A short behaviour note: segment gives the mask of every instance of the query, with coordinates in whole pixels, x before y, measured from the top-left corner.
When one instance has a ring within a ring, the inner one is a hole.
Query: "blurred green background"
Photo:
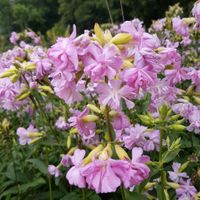
[[[69,25],[76,24],[78,28],[78,32],[81,33],[84,29],[88,29],[92,28],[95,22],[102,23],[112,22],[109,16],[108,8],[109,6],[114,23],[119,23],[123,21],[121,11],[121,4],[123,8],[125,20],[130,20],[136,17],[144,21],[144,25],[148,27],[153,19],[157,19],[163,17],[165,12],[169,6],[179,2],[184,9],[184,14],[188,15],[191,11],[192,6],[195,0],[0,0],[0,51],[4,50],[8,45],[8,40],[9,36],[12,31],[20,32],[26,28],[30,28],[40,34],[53,40],[59,35],[63,35],[69,27]]]

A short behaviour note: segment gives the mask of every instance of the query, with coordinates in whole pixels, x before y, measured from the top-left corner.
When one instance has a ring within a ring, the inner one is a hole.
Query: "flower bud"
[[[111,32],[109,30],[105,30],[104,35],[104,39],[107,44],[112,38]]]
[[[100,108],[101,112],[104,113],[106,108],[106,106],[105,105],[101,105]]]
[[[110,157],[112,156],[112,150],[111,145],[109,142],[107,145],[100,154],[99,157],[101,160],[106,160]]]
[[[73,147],[68,151],[67,155],[72,155],[78,147],[76,146],[77,147]]]
[[[139,117],[143,124],[148,125],[152,125],[153,123],[152,118],[150,116],[146,115],[139,115]]]
[[[70,148],[71,144],[71,135],[68,135],[67,140],[67,145],[66,143],[68,150]]]
[[[180,173],[184,171],[187,167],[190,162],[191,161],[186,161],[188,162],[183,163],[179,169],[179,171]]]
[[[78,133],[78,129],[76,128],[72,128],[69,132],[69,134],[77,134]]]
[[[31,143],[28,144],[32,144],[36,142],[42,138],[43,137],[38,137],[36,138],[29,142]]]
[[[24,62],[23,64],[22,62],[22,67],[24,70],[31,71],[36,69],[36,65],[34,63],[28,62]]]
[[[1,122],[1,126],[2,126],[4,130],[8,129],[10,124],[8,120],[5,118],[4,117],[2,124]]]
[[[132,67],[133,65],[133,63],[131,61],[126,59],[126,60],[123,61],[123,67]]]
[[[38,137],[44,136],[42,135],[44,134],[37,132],[30,132],[28,136],[31,138]]]
[[[121,160],[125,159],[129,159],[130,160],[129,156],[128,155],[124,149],[120,146],[116,144],[115,146],[115,150],[117,155]]]
[[[38,89],[40,89],[46,92],[48,92],[52,94],[54,93],[51,87],[49,86],[44,85],[42,86],[38,86]]]
[[[173,115],[173,116],[169,118],[169,121],[175,121],[181,117],[179,114],[175,114],[177,115]]]
[[[195,23],[196,21],[194,17],[190,17],[186,18],[183,18],[183,21],[187,24],[189,25]]]
[[[25,91],[27,92],[24,92],[16,97],[16,100],[20,101],[25,99],[32,93],[29,91]]]
[[[113,117],[117,115],[119,113],[113,110],[112,109],[109,113],[109,116]]]
[[[100,24],[95,23],[94,30],[94,32],[97,38],[96,37],[97,41],[101,44],[99,45],[103,45],[105,41],[104,42],[104,37],[103,32],[99,25]]]
[[[18,73],[18,70],[16,68],[13,68],[9,69],[3,72],[0,76],[0,78],[4,78],[9,77]]]
[[[92,104],[88,104],[87,107],[89,109],[94,112],[99,113],[101,113],[101,110],[99,108]]]
[[[176,131],[183,131],[187,128],[183,125],[179,124],[174,124],[167,127],[170,129]]]
[[[99,119],[98,116],[94,115],[87,115],[85,116],[81,119],[85,122],[94,122],[98,120]]]
[[[174,189],[176,189],[180,188],[180,185],[177,183],[171,182],[167,182],[167,185]]]
[[[19,77],[19,75],[17,74],[13,74],[15,75],[10,76],[10,79],[12,83],[15,83]]]
[[[111,44],[112,43],[116,45],[125,44],[132,40],[132,36],[128,33],[118,33],[118,34],[114,36],[111,40]]]
[[[197,103],[199,106],[200,104],[200,97],[194,96],[193,97],[193,98],[196,104]]]
[[[144,187],[145,190],[148,190],[155,186],[157,184],[154,182],[148,182]]]
[[[97,156],[102,150],[103,149],[103,145],[101,144],[99,144],[96,148],[91,151],[87,157],[83,160],[83,164],[87,164],[91,162],[93,158]]]

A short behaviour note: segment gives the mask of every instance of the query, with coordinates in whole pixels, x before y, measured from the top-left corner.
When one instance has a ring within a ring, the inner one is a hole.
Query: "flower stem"
[[[110,120],[109,112],[109,108],[106,104],[105,112],[106,124],[108,131],[109,141],[113,141],[112,132],[112,128]]]
[[[159,157],[159,162],[161,169],[162,169],[160,178],[161,184],[161,200],[165,200],[164,188],[165,180],[163,168],[162,154],[163,152],[163,137],[164,131],[162,130],[160,130],[160,142]]]
[[[126,200],[125,195],[124,189],[122,185],[120,188],[120,189],[122,200]]]
[[[83,187],[82,192],[82,200],[86,200],[86,198],[85,189]]]

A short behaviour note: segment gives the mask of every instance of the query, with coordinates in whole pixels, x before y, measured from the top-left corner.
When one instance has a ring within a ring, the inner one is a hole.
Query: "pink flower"
[[[160,62],[161,58],[161,56],[153,51],[152,49],[148,48],[142,48],[138,50],[138,49],[135,50],[134,61],[134,66],[138,68],[142,68],[146,66],[147,66],[149,71],[156,72],[160,72],[164,69],[164,65]]]
[[[133,108],[134,107],[134,103],[130,100],[128,99],[132,99],[134,97],[135,93],[134,93],[132,88],[126,85],[124,86],[122,86],[122,81],[118,80],[110,80],[108,84],[106,83],[100,83],[97,87],[97,92],[99,95],[99,100],[100,104],[107,105],[114,109],[120,110],[121,106],[121,100],[124,99],[126,103],[126,104],[129,108]]]
[[[67,153],[66,155],[63,155],[61,160],[61,164],[66,167],[68,167],[72,165],[71,156],[70,157]]]
[[[182,199],[189,200],[195,200],[194,196],[196,196],[197,191],[195,187],[191,184],[191,179],[186,180],[188,181],[184,181],[182,180],[180,184],[181,184],[181,187],[177,189],[176,190],[176,195],[177,193],[178,200],[184,200]]]
[[[190,124],[187,128],[187,130],[191,132],[193,131],[197,134],[200,133],[200,110],[193,110],[190,114],[188,118],[190,123]]]
[[[146,141],[144,143],[143,149],[146,151],[152,151],[156,150],[159,151],[160,139],[160,134],[159,130],[155,130],[151,132],[145,132],[144,135]]]
[[[55,175],[53,176],[58,177],[62,174],[61,173],[57,167],[53,165],[49,165],[48,168],[48,173],[51,175]]]
[[[176,113],[177,113],[184,117],[188,119],[191,114],[194,110],[197,110],[197,106],[196,108],[192,103],[188,102],[179,102],[181,103],[177,103],[172,106],[172,110]]]
[[[49,75],[52,69],[52,64],[49,59],[45,58],[43,59],[39,59],[36,63],[36,73],[37,79],[42,79],[45,75]]]
[[[188,175],[184,172],[180,173],[182,172],[179,172],[179,170],[181,166],[181,164],[179,163],[173,162],[173,163],[172,167],[173,171],[168,171],[169,175],[169,178],[173,181],[177,183],[181,182],[180,181],[180,178],[188,178]]]
[[[153,22],[152,26],[154,30],[158,32],[158,31],[162,31],[163,28],[165,24],[166,20],[166,18],[161,18],[163,19],[160,19],[156,21]]]
[[[187,24],[184,20],[180,19],[180,17],[176,17],[172,19],[172,24],[173,28],[177,34],[179,34],[186,37],[189,35],[189,28]]]
[[[130,122],[126,115],[122,112],[118,112],[114,117],[112,123],[114,129],[117,130],[122,130],[129,127],[130,126]]]
[[[175,95],[179,94],[179,89],[173,86],[168,86],[170,85],[166,84],[166,81],[162,79],[163,80],[158,80],[155,85],[151,87],[149,91],[151,94],[151,103],[149,107],[149,110],[156,112],[159,106],[163,104],[163,102],[167,102],[168,104],[172,104],[177,98],[177,96]]]
[[[181,65],[181,56],[176,49],[177,48],[166,48],[164,49],[160,52],[159,53],[160,57],[161,55],[161,59],[160,61],[163,65],[167,66],[168,65],[172,65],[178,67],[182,66]]]
[[[197,1],[194,5],[193,10],[192,8],[192,12],[193,16],[196,18],[197,24],[197,28],[200,24],[200,1]]]
[[[191,68],[189,73],[188,74],[188,75],[192,81],[192,83],[196,85],[198,89],[200,88],[199,84],[200,86],[200,70],[198,70]]]
[[[37,132],[39,131],[35,128],[33,127],[35,126],[31,125],[26,129],[22,127],[19,127],[17,130],[17,134],[19,137],[19,143],[22,145],[28,144],[34,139],[39,138],[37,137],[30,137],[30,135],[28,134],[32,133]]]
[[[82,166],[81,168],[82,161],[85,155],[85,150],[82,150],[79,149],[75,150],[74,154],[71,158],[71,160],[74,166],[70,168],[66,175],[66,177],[70,184],[73,185],[78,186],[80,188],[85,188],[86,185],[85,180],[81,173],[81,170]]]
[[[122,24],[121,25],[121,31],[124,32],[130,33],[133,37],[133,41],[132,42],[136,48],[137,47],[139,49],[145,47],[152,49],[158,48],[160,46],[160,42],[157,36],[144,32],[144,28],[142,27],[142,23],[139,19],[135,19],[131,21],[126,21]]]
[[[123,32],[126,32],[132,35],[134,39],[133,42],[137,44],[139,41],[140,43],[141,36],[144,32],[144,28],[142,26],[143,22],[142,22],[138,19],[134,19],[131,21],[125,21],[122,25],[121,23],[121,28],[119,29]]]
[[[65,117],[60,116],[56,122],[55,125],[58,129],[65,130],[67,129],[69,125],[67,124],[65,119],[63,118]]]
[[[188,69],[183,67],[176,67],[174,68],[169,70],[165,70],[165,72],[164,72],[166,76],[165,78],[166,82],[170,85],[175,85],[177,83],[181,83],[181,81],[183,81],[187,79],[188,79]]]
[[[97,192],[95,193],[102,193],[115,192],[117,188],[121,185],[121,181],[119,177],[115,174],[112,168],[112,159],[107,159],[109,160],[96,160],[82,168],[81,174],[85,177],[86,177],[86,181],[88,185],[88,188],[93,189]],[[119,169],[121,167],[120,163],[124,161],[117,161]]]
[[[72,117],[70,117],[68,121],[69,121],[71,127],[75,127],[77,128],[79,133],[83,138],[84,139],[89,139],[95,136],[95,132],[96,124],[93,122],[85,122],[83,119],[83,117],[89,114],[89,110],[87,108],[85,109],[81,112],[77,111]]]
[[[143,153],[143,152],[142,148],[133,148],[132,153],[132,161],[124,160],[119,163],[119,161],[115,160],[111,160],[112,164],[113,171],[119,176],[125,188],[131,188],[136,185],[140,184],[144,179],[148,178],[150,170],[146,164],[145,163],[149,161],[149,157],[147,156],[142,155]]]
[[[117,52],[117,50],[115,46],[106,46],[103,48],[99,46],[96,44],[90,44],[88,48],[88,54],[86,58],[84,60],[84,71],[86,75],[90,77],[93,82],[95,82],[104,79],[106,75],[109,79],[111,79],[115,76],[122,65],[122,60],[119,56]]]
[[[66,38],[58,38],[56,44],[55,44],[49,49],[48,54],[49,59],[54,63],[55,67],[56,67],[62,70],[66,70],[70,72],[73,72],[78,70],[78,56],[77,49],[73,42],[73,40],[75,36],[75,26],[73,32],[70,37]]]
[[[150,171],[150,170],[146,164],[144,164],[150,160],[148,156],[143,155],[143,151],[142,148],[136,147],[132,149],[132,162],[131,160],[132,168],[135,172],[136,171],[135,175],[132,175],[131,184],[131,188],[134,185],[140,184],[144,179],[148,178]]]
[[[13,111],[18,109],[26,103],[26,101],[18,101],[16,100],[16,96],[19,95],[23,86],[24,85],[18,82],[18,81],[13,84],[9,79],[10,78],[3,78],[5,79],[0,79],[0,103],[2,108],[8,110],[13,110]]]
[[[135,146],[141,146],[143,145],[145,140],[144,135],[144,133],[147,129],[147,127],[139,125],[140,124],[136,124],[135,127],[130,126],[129,128],[125,129],[125,131],[127,135],[123,137],[123,140],[126,148],[131,149]]]
[[[137,91],[139,91],[140,88],[146,90],[146,89],[154,84],[157,78],[155,73],[148,71],[148,67],[139,68],[135,67],[134,69],[134,67],[130,69],[126,69],[126,70],[122,72],[121,77],[128,85]]]
[[[20,36],[15,32],[13,32],[11,33],[10,42],[15,45],[16,45],[18,40],[19,40]]]
[[[78,89],[77,87],[78,83],[77,85],[74,80],[74,75],[71,73],[70,72],[57,70],[57,71],[54,72],[49,76],[52,77],[51,85],[52,84],[54,88],[54,90],[57,96],[64,100],[67,104],[72,104],[72,103],[80,101],[82,98],[81,94],[80,94]]]

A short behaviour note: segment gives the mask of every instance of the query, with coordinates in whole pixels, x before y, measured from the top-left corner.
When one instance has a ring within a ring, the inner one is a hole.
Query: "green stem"
[[[82,190],[82,200],[86,200],[86,195],[84,187]]]
[[[165,182],[165,178],[163,168],[162,154],[163,152],[163,134],[164,134],[163,130],[160,130],[160,142],[159,157],[159,163],[162,171],[161,172],[160,180],[161,182],[161,200],[165,200],[164,188]]]
[[[52,191],[51,181],[51,177],[48,172],[47,177],[48,181],[49,193],[49,200],[53,200]],[[46,163],[48,166],[48,154],[46,151]]]
[[[112,128],[110,120],[109,112],[109,108],[110,107],[106,106],[105,111],[106,124],[108,131],[109,141],[113,141],[112,132]]]
[[[122,200],[126,200],[124,189],[121,185],[120,189]]]

